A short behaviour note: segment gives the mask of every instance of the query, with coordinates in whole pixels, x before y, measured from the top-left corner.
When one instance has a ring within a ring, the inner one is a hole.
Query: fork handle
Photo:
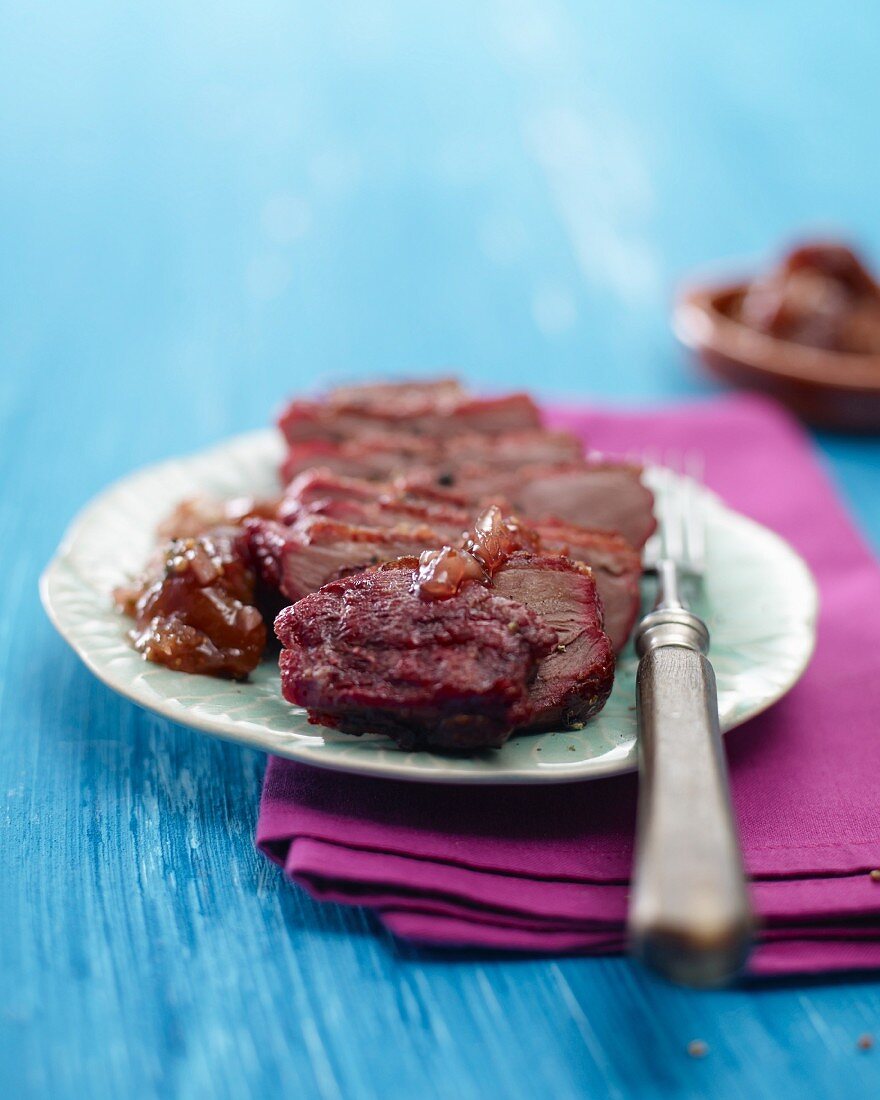
[[[726,768],[719,727],[715,677],[699,636],[682,629],[683,614],[675,615],[674,644],[663,644],[661,629],[642,633],[637,684],[640,760],[640,786],[635,863],[628,932],[632,951],[670,980],[695,987],[721,986],[735,976],[747,959],[753,925],[740,848],[730,802]]]

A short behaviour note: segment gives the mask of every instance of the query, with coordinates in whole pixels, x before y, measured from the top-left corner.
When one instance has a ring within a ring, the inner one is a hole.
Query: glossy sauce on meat
[[[255,606],[255,575],[246,562],[238,542],[237,532],[220,532],[172,541],[154,560],[139,585],[119,589],[114,593],[118,606],[136,620],[130,636],[135,648],[149,660],[178,671],[207,674],[234,679],[245,679],[261,660],[267,637],[262,615]]]
[[[426,550],[421,555],[414,585],[422,598],[447,599],[455,595],[467,579],[490,583],[495,572],[505,564],[513,553],[523,550],[537,552],[540,547],[540,537],[513,517],[505,517],[498,505],[491,505],[478,516],[471,536],[467,538],[463,548],[443,547],[437,550]]]

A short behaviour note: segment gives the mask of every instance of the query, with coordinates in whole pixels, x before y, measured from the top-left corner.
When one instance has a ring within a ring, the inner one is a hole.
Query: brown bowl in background
[[[681,342],[694,351],[707,371],[729,383],[772,395],[811,425],[849,431],[880,432],[880,355],[829,351],[769,336],[747,326],[736,319],[748,283],[733,283],[724,286],[687,288],[679,297],[673,315],[674,332]]]

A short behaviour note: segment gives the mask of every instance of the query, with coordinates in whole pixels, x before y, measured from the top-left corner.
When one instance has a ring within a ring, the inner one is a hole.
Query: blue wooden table
[[[528,385],[549,396],[649,401],[706,391],[674,344],[668,328],[668,298],[681,275],[720,258],[749,259],[805,227],[841,226],[880,257],[877,205],[880,8],[874,3],[605,4],[564,2],[298,5],[270,0],[123,5],[50,2],[4,6],[0,39],[0,691],[0,1095],[7,1097],[668,1097],[872,1096],[880,1092],[880,1050],[858,1051],[859,1034],[880,1031],[880,989],[872,978],[771,983],[732,992],[698,994],[667,987],[623,960],[455,958],[392,943],[362,912],[313,904],[253,850],[263,758],[138,712],[92,679],[50,628],[37,603],[36,580],[69,518],[101,486],[141,464],[262,424],[286,393],[327,379],[457,365],[480,387]],[[880,546],[880,442],[825,438],[819,442],[869,536]],[[686,1054],[691,1039],[709,1044],[703,1060]]]

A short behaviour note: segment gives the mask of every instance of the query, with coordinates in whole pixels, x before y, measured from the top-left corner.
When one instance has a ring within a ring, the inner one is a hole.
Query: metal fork
[[[748,955],[753,926],[737,832],[732,812],[719,724],[715,676],[708,658],[709,632],[704,622],[686,606],[685,589],[700,582],[705,566],[703,494],[695,478],[660,469],[657,499],[659,527],[647,564],[657,575],[658,593],[655,609],[643,618],[635,634],[636,649],[640,659],[637,680],[640,786],[635,860],[629,918],[631,952],[671,980],[696,988],[725,984],[741,969]],[[692,460],[687,464],[693,474],[697,464]]]

